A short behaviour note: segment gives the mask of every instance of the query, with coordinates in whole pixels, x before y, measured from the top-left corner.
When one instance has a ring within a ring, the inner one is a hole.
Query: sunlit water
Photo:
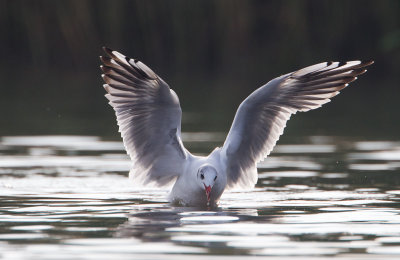
[[[227,192],[223,194],[219,208],[210,210],[169,206],[165,198],[169,190],[145,189],[139,190],[133,187],[126,176],[131,164],[126,155],[121,142],[107,141],[97,137],[61,136],[39,136],[35,137],[2,137],[0,144],[0,259],[185,259],[189,258],[212,259],[231,259],[231,255],[278,259],[294,256],[304,259],[317,259],[329,256],[336,256],[345,259],[399,259],[400,252],[400,143],[389,141],[367,141],[328,137],[309,137],[293,143],[278,145],[269,158],[259,165],[259,180],[255,190]],[[184,138],[188,147],[200,153],[211,149],[213,145],[222,141],[224,135],[216,133],[186,133]]]

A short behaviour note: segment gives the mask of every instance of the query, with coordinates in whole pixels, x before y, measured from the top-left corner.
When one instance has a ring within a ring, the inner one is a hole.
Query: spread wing
[[[129,176],[138,184],[146,184],[167,185],[182,173],[186,158],[191,155],[184,147],[181,140],[181,110],[179,100],[176,94],[164,81],[142,62],[125,56],[107,48],[103,48],[108,57],[100,57],[102,62],[103,79],[106,83],[104,87],[108,93],[107,97],[116,114],[117,120],[125,148],[133,162],[133,166]]]
[[[290,116],[298,111],[306,111],[317,108],[328,102],[352,81],[356,80],[357,76],[366,72],[365,67],[370,65],[374,62],[348,61],[350,62],[325,62],[301,69],[274,79],[255,91],[242,102],[238,109],[231,127],[222,149],[222,153],[225,157],[227,166],[228,187],[238,186],[245,188],[253,187],[257,181],[257,174],[256,163],[264,159],[269,155],[283,131]]]

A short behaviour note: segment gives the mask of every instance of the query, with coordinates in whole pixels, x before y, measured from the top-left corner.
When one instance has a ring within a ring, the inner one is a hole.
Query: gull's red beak
[[[211,190],[211,186],[207,186],[204,184],[206,194],[207,198],[207,201],[210,202],[210,196]]]

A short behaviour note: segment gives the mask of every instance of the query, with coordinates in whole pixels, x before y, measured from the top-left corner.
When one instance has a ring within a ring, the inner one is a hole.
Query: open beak
[[[210,196],[211,190],[211,186],[208,186],[204,185],[207,198],[207,201],[210,202]]]

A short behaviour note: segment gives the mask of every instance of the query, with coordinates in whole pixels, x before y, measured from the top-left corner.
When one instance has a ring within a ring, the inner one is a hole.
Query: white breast
[[[225,188],[227,182],[226,173],[226,169],[220,159],[220,151],[218,147],[207,157],[194,156],[189,159],[183,175],[178,178],[169,195],[169,200],[171,203],[185,206],[207,206],[207,198],[204,190],[201,186],[197,177],[197,172],[200,166],[206,163],[211,165],[218,171],[218,177],[211,191],[210,204],[214,205],[217,203]]]

